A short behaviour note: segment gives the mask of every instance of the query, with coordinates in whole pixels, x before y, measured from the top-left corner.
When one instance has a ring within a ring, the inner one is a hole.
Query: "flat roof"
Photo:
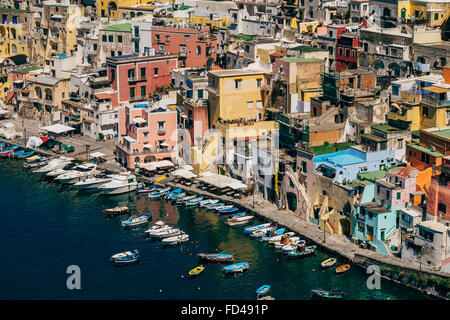
[[[428,148],[420,145],[414,144],[405,144],[408,146],[412,148],[434,157],[441,157],[445,156],[441,153],[436,151],[432,151]]]
[[[255,75],[264,74],[269,74],[269,72],[264,70],[260,70],[242,69],[233,69],[229,70],[219,70],[209,71],[209,73],[218,77],[224,77],[243,76]]]
[[[431,220],[426,220],[428,221],[423,221],[418,223],[417,226],[419,227],[423,227],[428,229],[431,231],[436,231],[440,233],[448,232],[446,231],[450,228],[441,223],[435,222]]]
[[[33,78],[29,78],[28,81],[33,82],[37,82],[42,84],[53,85],[54,85],[60,81],[61,79],[49,77],[35,77]]]
[[[370,211],[377,213],[387,213],[391,211],[387,209],[375,202],[369,202],[361,205],[361,207],[363,207],[369,210]]]
[[[385,133],[398,133],[407,131],[408,130],[401,129],[394,127],[393,127],[388,124],[377,124],[379,125],[375,125],[371,126],[371,128],[376,130],[381,131]]]
[[[309,58],[291,57],[282,57],[284,58],[280,58],[279,60],[291,63],[303,63],[320,62],[324,62],[324,60],[323,59],[313,58]]]
[[[118,24],[112,25],[106,28],[102,29],[102,31],[107,31],[124,32],[131,32],[131,23],[125,23],[121,24]]]

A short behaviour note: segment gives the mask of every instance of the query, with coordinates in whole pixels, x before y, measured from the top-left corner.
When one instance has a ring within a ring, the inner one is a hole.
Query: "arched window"
[[[17,52],[17,48],[15,44],[12,44],[11,47],[11,53],[16,54]]]
[[[37,98],[42,99],[42,91],[40,87],[36,87],[35,90],[35,94]]]
[[[46,90],[45,88],[45,100],[52,100],[52,92],[51,90],[47,88]]]

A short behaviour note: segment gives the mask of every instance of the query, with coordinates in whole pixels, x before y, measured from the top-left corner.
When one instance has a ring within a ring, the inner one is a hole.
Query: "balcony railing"
[[[133,96],[129,98],[130,103],[131,102],[138,101],[142,101],[146,99],[147,97],[145,95],[142,95],[138,96]]]
[[[146,76],[142,76],[138,77],[129,77],[128,80],[130,82],[147,81]]]

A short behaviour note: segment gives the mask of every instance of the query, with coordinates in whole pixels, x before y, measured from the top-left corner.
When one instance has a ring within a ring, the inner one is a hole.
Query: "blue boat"
[[[242,272],[247,269],[248,269],[249,265],[249,263],[247,262],[240,262],[238,263],[226,266],[223,268],[223,272],[226,273],[233,273]]]
[[[213,204],[207,205],[204,207],[207,209],[213,210],[217,207],[224,206],[224,203],[217,203]]]
[[[18,150],[8,154],[9,157],[17,157],[17,156],[22,154],[25,153],[25,150],[21,150],[23,149],[19,150]]]
[[[25,152],[15,157],[20,158],[25,158],[33,155],[36,152],[33,150],[31,151]]]
[[[226,213],[226,214],[235,212],[239,210],[239,209],[235,207],[232,207],[230,208],[216,209],[217,212],[223,214],[221,213]]]
[[[171,196],[170,200],[172,200],[172,201],[180,199],[186,196],[186,193],[184,192],[180,192],[182,193],[178,193]]]
[[[156,199],[166,194],[170,191],[170,187],[169,187],[162,189],[158,189],[148,194],[148,197],[154,199]]]
[[[179,188],[177,188],[167,194],[165,196],[166,199],[170,199],[175,195],[180,193],[181,191],[181,189]]]
[[[156,185],[151,185],[150,186],[146,186],[138,187],[140,188],[136,189],[136,193],[140,194],[147,193],[154,191],[157,187]]]
[[[205,198],[202,196],[198,196],[200,197],[197,197],[193,199],[187,200],[185,204],[187,206],[192,206],[197,204]]]
[[[247,213],[245,212],[237,212],[239,213],[234,213],[230,215],[230,218],[240,217],[245,215]]]
[[[147,223],[152,214],[151,212],[148,212],[141,215],[135,215],[130,217],[126,220],[123,220],[121,223],[123,227],[131,227],[136,226]]]
[[[226,262],[233,261],[234,259],[234,255],[230,254],[215,254],[199,253],[197,256],[201,259],[203,259],[214,262]]]
[[[286,230],[285,228],[282,228],[274,230],[267,232],[266,235],[261,238],[261,241],[267,241],[272,237],[277,236],[283,234]]]
[[[258,230],[269,227],[272,224],[270,223],[265,223],[263,224],[262,224],[255,226],[245,228],[244,231],[245,234],[250,234]]]
[[[270,290],[271,286],[266,284],[266,285],[261,286],[261,287],[256,290],[257,297],[260,297],[266,295],[269,291],[270,293]]]
[[[113,255],[110,259],[112,262],[119,265],[124,264],[129,264],[137,262],[139,259],[139,252],[136,248],[133,252],[129,251],[124,252]]]

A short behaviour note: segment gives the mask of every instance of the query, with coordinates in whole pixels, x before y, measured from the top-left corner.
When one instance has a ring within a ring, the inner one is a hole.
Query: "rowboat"
[[[273,237],[278,236],[279,236],[285,232],[286,230],[285,228],[281,228],[277,229],[273,228],[274,229],[269,231],[262,237],[261,237],[260,241],[267,241]]]
[[[276,230],[274,229],[276,228],[272,226],[268,226],[270,227],[263,228],[255,231],[248,235],[251,237],[254,238],[259,238],[265,235],[270,231]]]
[[[265,228],[269,227],[272,224],[270,223],[265,223],[263,224],[262,224],[250,227],[245,228],[244,231],[245,234],[250,234],[254,232],[255,231]]]
[[[267,236],[262,238],[263,241],[267,241],[269,244],[273,244],[274,243],[282,240],[284,236],[287,240],[288,239],[296,234],[293,232],[286,232],[288,233],[284,233],[270,237]]]
[[[292,243],[296,243],[301,239],[297,236],[294,237],[286,238],[285,239],[278,242],[275,242],[274,245],[276,250],[280,250],[281,249],[285,246]]]
[[[231,205],[223,205],[219,206],[213,207],[213,210],[220,211],[218,210],[233,208],[233,206]]]
[[[188,206],[192,206],[197,204],[202,200],[205,198],[202,196],[199,197],[197,197],[186,201],[185,205]]]
[[[129,251],[124,252],[113,255],[109,260],[116,264],[129,264],[137,262],[139,258],[139,252],[136,248],[133,252]]]
[[[293,242],[287,245],[282,247],[281,250],[283,254],[287,254],[292,251],[295,250],[300,247],[304,246],[306,243],[306,241],[304,240],[296,240],[298,241],[293,241]]]
[[[23,165],[24,168],[27,169],[38,168],[48,164],[48,160],[45,158],[43,158],[41,157],[36,155],[26,159],[26,161]],[[38,157],[38,160],[34,160],[30,161],[29,160],[34,157]]]
[[[143,186],[136,189],[136,193],[138,194],[142,194],[149,193],[153,191],[158,187],[154,185],[149,185],[151,186]]]
[[[189,239],[189,235],[184,233],[179,235],[166,238],[162,240],[162,243],[166,245],[173,245],[188,241]]]
[[[176,228],[172,228],[166,229],[167,228],[162,228],[163,230],[152,233],[149,233],[150,237],[155,238],[161,238],[159,239],[176,236],[181,234],[182,232],[181,230]]]
[[[205,267],[201,265],[202,266],[199,266],[195,268],[190,270],[189,272],[189,276],[193,277],[198,275],[202,273],[205,269]]]
[[[217,202],[219,203],[209,204],[204,207],[209,210],[215,210],[215,208],[222,207],[224,206],[224,203],[221,203]]]
[[[214,204],[218,203],[220,201],[217,199],[209,199],[201,201],[200,200],[199,206],[202,207],[206,207],[207,205]]]
[[[1,157],[5,157],[9,155],[9,154],[15,152],[13,151],[19,148],[19,146],[18,145],[14,145],[12,146],[2,150],[0,153],[0,154]]]
[[[233,218],[240,217],[246,215],[246,212],[244,211],[242,212],[241,212],[230,214],[230,216],[228,217]]]
[[[345,264],[340,266],[335,269],[336,274],[341,274],[346,272],[350,270],[350,264]]]
[[[201,259],[203,259],[214,262],[224,262],[233,261],[234,259],[234,255],[228,254],[211,254],[199,253],[197,256]]]
[[[193,195],[189,196],[186,196],[182,198],[177,200],[176,202],[177,204],[179,203],[183,203],[191,199],[193,199],[197,197],[197,195]]]
[[[170,226],[165,224],[166,223],[162,221],[158,221],[152,226],[148,229],[143,232],[146,233],[151,236],[153,234],[155,234],[165,230],[173,229],[174,228]]]
[[[171,199],[171,197],[181,192],[181,189],[180,188],[176,188],[165,195],[165,199]]]
[[[327,268],[332,266],[336,263],[337,259],[335,258],[330,258],[326,260],[321,263],[321,267],[323,268]]]
[[[300,258],[308,256],[314,254],[315,250],[315,247],[307,247],[302,250],[295,250],[288,252],[288,258]]]
[[[149,198],[154,199],[160,198],[163,194],[164,195],[170,191],[170,187],[166,187],[168,188],[158,189],[149,193],[148,196]]]
[[[249,268],[249,266],[248,262],[240,262],[238,263],[226,266],[223,268],[223,272],[226,273],[233,273],[242,272]]]
[[[152,214],[151,212],[148,212],[138,216],[136,215],[132,216],[126,220],[122,221],[121,222],[122,226],[125,227],[132,227],[140,225],[147,223]]]
[[[265,295],[270,292],[270,290],[271,286],[266,284],[266,285],[261,286],[261,287],[256,290],[257,298]]]
[[[253,216],[240,216],[238,217],[232,218],[227,220],[226,224],[230,226],[241,225],[248,223],[255,217]]]
[[[172,203],[177,201],[182,198],[186,196],[186,193],[184,192],[180,192],[182,193],[178,193],[172,196],[170,200],[172,201]]]
[[[19,159],[26,158],[32,156],[35,152],[34,150],[30,150],[32,151],[25,152],[17,156],[15,157]]]
[[[122,214],[128,212],[129,210],[129,208],[127,207],[113,207],[115,208],[111,208],[103,210],[102,210],[105,214],[110,215]]]
[[[19,155],[22,155],[20,154],[25,153],[25,150],[18,150],[14,151],[10,153],[9,152],[7,156],[11,158],[16,157]]]
[[[326,290],[318,289],[315,289],[311,290],[312,297],[313,296],[315,296],[320,298],[335,299],[340,299],[344,298],[345,295],[344,292],[335,292]]]
[[[221,214],[226,213],[232,213],[238,211],[238,208],[231,206],[225,206],[227,207],[223,207],[219,209],[216,209],[216,213],[217,212]]]

